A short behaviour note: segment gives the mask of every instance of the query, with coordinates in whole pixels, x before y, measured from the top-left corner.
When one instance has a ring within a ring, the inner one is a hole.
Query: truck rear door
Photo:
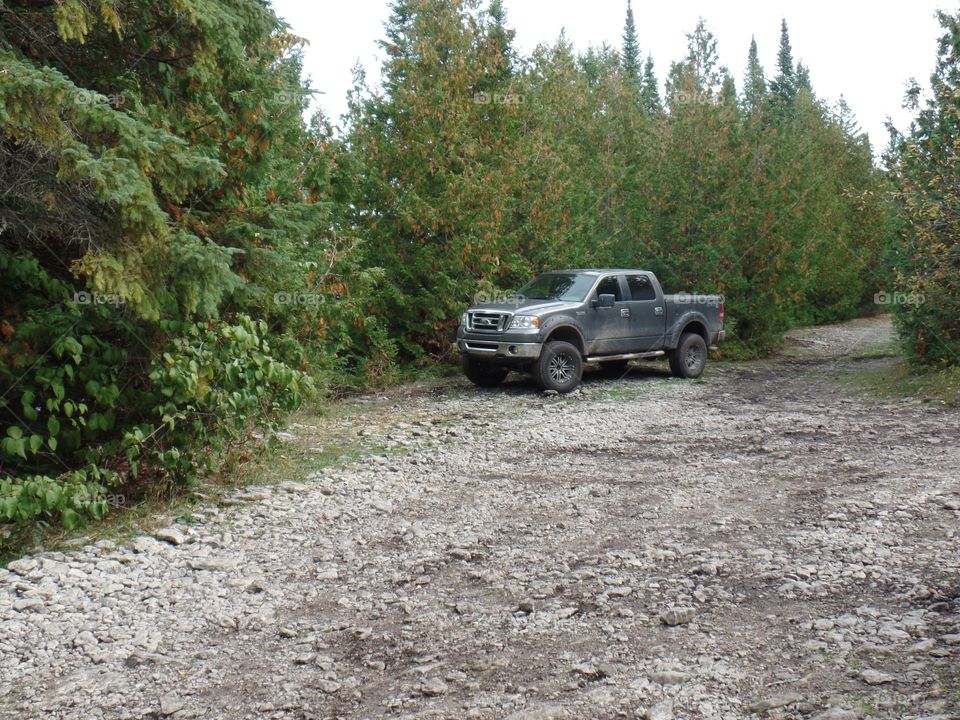
[[[629,273],[626,278],[630,296],[627,303],[630,313],[631,351],[640,352],[659,349],[663,346],[666,322],[663,294],[655,277],[650,273]]]

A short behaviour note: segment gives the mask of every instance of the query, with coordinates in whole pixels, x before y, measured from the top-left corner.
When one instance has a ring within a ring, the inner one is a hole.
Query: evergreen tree
[[[808,92],[812,92],[812,86],[808,68],[803,63],[798,61],[796,68],[795,77],[796,86],[797,90],[805,90]]]
[[[902,340],[911,359],[921,365],[960,365],[960,187],[957,182],[960,165],[960,14],[937,13],[944,32],[939,39],[937,63],[931,78],[931,97],[918,111],[908,133],[896,139],[895,152],[890,162],[897,185],[904,226],[895,250],[899,289],[902,299],[894,305],[895,317]],[[908,103],[916,104],[918,92],[908,95]]]
[[[488,71],[495,84],[502,86],[504,83],[508,83],[514,72],[515,54],[512,44],[515,37],[515,31],[507,26],[507,16],[502,0],[491,0],[487,15],[489,19],[486,35],[494,50],[491,60],[496,65]]]
[[[648,54],[644,67],[643,76],[641,86],[641,104],[643,108],[647,113],[652,115],[658,113],[662,110],[658,81],[654,71],[654,64],[652,55]]]
[[[777,59],[777,73],[770,85],[771,102],[775,112],[780,118],[790,114],[794,98],[797,91],[797,83],[791,45],[786,20],[783,18],[781,26],[780,44]]]
[[[628,0],[622,39],[622,67],[627,77],[639,85],[642,78],[642,72],[639,45],[631,2]]]
[[[687,35],[688,52],[683,61],[673,63],[668,81],[668,98],[672,100],[679,98],[684,102],[698,102],[709,101],[719,93],[726,70],[720,66],[717,51],[717,42],[713,34],[707,29],[704,18],[700,18],[693,32]]]
[[[763,68],[759,60],[756,40],[752,37],[748,54],[747,68],[744,79],[743,102],[746,111],[751,114],[759,112],[762,108],[766,100],[767,90],[767,84]]]
[[[866,137],[853,112],[842,93],[836,105],[834,113],[837,120],[846,135],[851,138],[866,140]]]
[[[511,53],[497,3],[491,7],[497,14],[478,13],[475,0],[397,0],[387,31],[388,56],[383,69],[385,94],[364,99],[356,106],[350,140],[365,171],[356,203],[356,222],[369,241],[369,264],[383,267],[388,276],[378,292],[377,302],[406,358],[422,356],[424,350],[441,351],[471,289],[462,282],[465,276],[480,284],[495,276],[501,263],[508,264],[510,233],[504,226],[512,219],[513,196],[503,188],[518,167],[511,159],[509,142],[519,131],[514,125],[528,99],[512,91],[502,63]]]
[[[252,429],[296,404],[310,383],[282,361],[304,363],[305,339],[315,340],[316,315],[297,307],[278,308],[273,294],[311,290],[306,254],[314,264],[326,256],[332,216],[323,178],[332,167],[321,138],[311,136],[302,119],[306,92],[300,81],[300,45],[267,5],[257,0],[210,0],[185,12],[168,4],[119,1],[108,3],[9,3],[0,14],[0,123],[0,275],[0,327],[0,427],[30,441],[26,448],[5,442],[0,449],[0,523],[58,519],[72,527],[84,516],[101,517],[106,485],[135,478],[191,481]],[[77,298],[109,298],[108,304],[94,306]],[[319,351],[311,360],[329,360]]]

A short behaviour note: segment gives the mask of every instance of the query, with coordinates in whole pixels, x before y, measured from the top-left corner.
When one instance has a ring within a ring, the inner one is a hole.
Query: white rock
[[[169,527],[156,531],[153,536],[158,540],[166,542],[173,545],[179,546],[185,542],[185,535],[179,530],[173,527]]]
[[[890,683],[894,682],[894,677],[892,675],[873,669],[864,669],[860,675],[861,679],[866,683],[873,686]]]

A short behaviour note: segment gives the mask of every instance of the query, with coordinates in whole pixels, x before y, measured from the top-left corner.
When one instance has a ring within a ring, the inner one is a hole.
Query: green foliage
[[[314,343],[316,314],[310,305],[276,303],[276,292],[299,296],[316,291],[315,268],[321,266],[347,290],[360,270],[344,259],[332,202],[350,182],[333,157],[339,150],[321,123],[308,128],[301,119],[306,95],[300,79],[299,44],[266,5],[257,1],[80,3],[69,0],[40,4],[11,0],[0,15],[0,275],[0,517],[9,543],[39,523],[58,522],[69,527],[104,515],[106,488],[129,482],[190,482],[204,473],[256,430],[264,431],[314,389],[305,367],[334,365],[343,360]],[[362,293],[355,293],[353,318],[369,316]],[[349,328],[360,346],[378,328]]]
[[[750,115],[761,111],[767,99],[767,83],[763,68],[759,60],[758,49],[755,39],[751,37],[751,42],[748,54],[748,63],[744,83],[743,98],[744,110]]]
[[[139,425],[123,433],[123,447],[134,476],[142,463],[163,469],[167,475],[178,481],[192,483],[203,473],[214,469],[213,460],[232,444],[245,440],[252,429],[273,432],[277,418],[294,409],[315,390],[310,377],[271,357],[266,323],[240,315],[235,321],[190,325],[152,360],[148,374],[153,391],[152,406],[147,415],[154,422]]]
[[[777,73],[770,85],[770,100],[773,113],[780,118],[788,117],[792,111],[794,102],[798,89],[798,84],[793,61],[793,54],[786,19],[781,22],[781,30],[780,43],[777,58]]]
[[[717,57],[717,41],[701,20],[688,38],[688,53],[670,69],[662,99],[651,56],[642,67],[630,5],[621,53],[604,46],[578,55],[564,37],[520,58],[501,0],[394,0],[386,32],[382,92],[370,93],[358,72],[346,132],[339,137],[321,115],[303,123],[309,92],[301,80],[300,43],[261,0],[84,3],[7,0],[0,22],[0,390],[0,520],[13,538],[42,522],[75,525],[104,515],[106,493],[127,484],[196,483],[249,438],[269,432],[316,387],[334,393],[390,377],[397,362],[446,358],[460,312],[477,291],[519,286],[536,272],[560,266],[642,266],[658,272],[668,291],[723,292],[737,353],[755,356],[776,346],[786,325],[848,318],[884,287],[883,249],[894,222],[869,145],[844,106],[830,109],[816,97],[804,66],[795,64],[784,23],[777,75],[768,86],[753,43],[742,94]],[[903,143],[901,199],[912,211],[913,252],[901,247],[903,280],[955,311],[955,252],[942,241],[954,199],[946,183],[924,196],[929,162],[946,178],[955,170],[955,144],[927,142],[956,120],[955,110],[920,122],[926,133]],[[916,316],[950,339],[949,317]]]
[[[110,486],[138,477],[141,469],[182,483],[212,469],[214,459],[256,430],[271,432],[278,417],[296,407],[314,388],[309,377],[272,357],[264,323],[240,316],[232,322],[179,324],[168,321],[153,332],[167,331],[174,337],[152,355],[141,326],[110,303],[102,303],[49,275],[29,253],[0,253],[0,271],[7,282],[0,290],[2,336],[0,386],[7,388],[0,400],[3,435],[0,439],[0,521],[12,524],[14,538],[34,522],[55,520],[69,528],[106,514],[105,494]]]
[[[469,2],[399,1],[387,31],[384,95],[368,96],[361,84],[355,89],[350,143],[365,171],[355,220],[387,274],[387,285],[379,291],[383,315],[404,356],[419,357],[424,348],[440,355],[447,347],[460,309],[479,288],[517,286],[539,271],[560,266],[643,266],[658,272],[669,291],[723,292],[739,354],[756,355],[775,349],[790,324],[844,319],[864,310],[884,283],[883,250],[890,231],[890,214],[882,174],[874,167],[870,146],[842,110],[836,113],[815,97],[806,74],[798,72],[784,22],[778,73],[769,89],[753,42],[742,96],[716,55],[717,41],[702,20],[688,37],[688,54],[671,67],[663,109],[650,63],[649,96],[637,113],[636,85],[623,64],[631,62],[630,42],[619,55],[601,47],[578,57],[563,37],[551,47],[539,47],[509,82],[500,74],[491,80],[484,16]],[[470,103],[472,88],[523,98],[516,105]]]
[[[640,52],[632,6],[630,0],[628,0],[622,39],[622,52],[621,63],[627,79],[639,84],[641,80],[641,73]]]
[[[931,96],[923,108],[916,108],[917,86],[911,93],[917,116],[906,136],[894,136],[892,151],[888,158],[897,186],[897,197],[902,210],[902,227],[894,251],[900,302],[895,305],[895,318],[908,355],[915,364],[929,366],[960,365],[960,210],[960,190],[956,181],[960,173],[960,14],[951,15],[941,12],[938,17],[944,31],[939,40],[937,64],[931,79]]]

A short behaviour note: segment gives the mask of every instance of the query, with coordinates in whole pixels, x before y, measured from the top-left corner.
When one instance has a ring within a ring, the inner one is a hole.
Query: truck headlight
[[[510,327],[511,329],[518,328],[535,328],[540,326],[540,318],[535,316],[518,315],[513,317]]]
[[[464,312],[461,318],[461,323],[460,323],[464,328],[468,327],[468,320],[469,322],[468,312]]]

